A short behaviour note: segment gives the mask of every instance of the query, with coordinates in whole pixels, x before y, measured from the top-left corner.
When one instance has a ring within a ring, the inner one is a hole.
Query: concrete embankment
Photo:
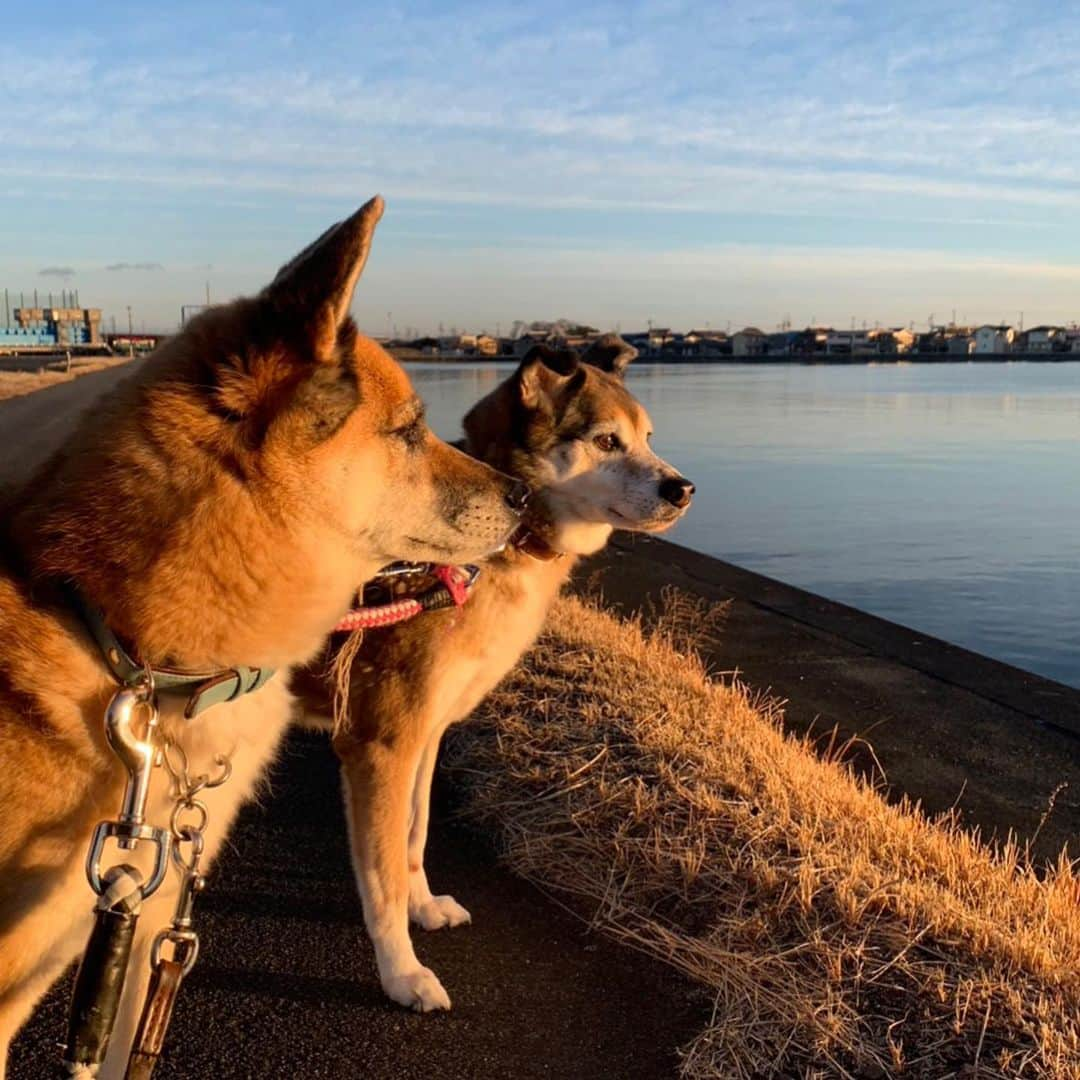
[[[957,807],[965,824],[979,827],[985,837],[1014,831],[1040,857],[1054,857],[1080,834],[1080,691],[660,539],[619,537],[593,568],[608,603],[639,610],[669,584],[712,602],[732,601],[723,629],[705,653],[716,671],[737,671],[748,686],[785,700],[785,724],[797,732],[813,731],[835,746],[855,737],[852,757],[866,772],[883,773],[892,796],[906,794],[934,813]]]
[[[431,851],[433,884],[458,896],[474,913],[474,927],[418,937],[418,952],[442,977],[456,1003],[450,1015],[416,1017],[387,1004],[379,991],[353,888],[335,769],[325,741],[299,734],[288,742],[262,805],[245,810],[198,910],[206,950],[182,996],[161,1077],[276,1075],[393,1078],[430,1076],[433,1069],[445,1078],[585,1076],[656,1077],[674,1074],[676,1049],[700,1029],[704,1002],[666,969],[584,931],[573,918],[495,864],[484,840],[440,816]],[[910,794],[934,812],[957,805],[966,822],[1002,836],[1010,829],[1030,839],[1039,855],[1054,855],[1080,827],[1079,692],[663,541],[619,539],[607,553],[583,567],[580,580],[597,577],[610,605],[640,609],[672,584],[708,601],[733,601],[708,657],[717,671],[737,671],[750,686],[786,699],[786,723],[794,729],[868,740],[875,754],[856,744],[852,755],[867,770],[883,769],[892,795]],[[74,417],[119,376],[111,371],[0,405],[0,481],[18,479],[63,436]],[[16,1044],[11,1075],[17,1080],[46,1075],[62,1030],[63,985],[49,996]],[[1054,811],[1042,821],[1055,790],[1063,783]]]

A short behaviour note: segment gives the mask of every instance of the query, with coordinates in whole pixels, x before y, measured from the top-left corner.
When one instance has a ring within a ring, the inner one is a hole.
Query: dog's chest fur
[[[440,728],[464,718],[494,688],[536,640],[550,607],[576,560],[567,557],[547,564],[516,553],[508,559],[495,562],[467,605],[453,615],[441,642],[436,633],[432,660],[430,706],[435,727]]]

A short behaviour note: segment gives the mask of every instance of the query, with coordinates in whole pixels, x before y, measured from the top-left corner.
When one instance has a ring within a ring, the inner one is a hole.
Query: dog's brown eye
[[[593,440],[594,445],[606,452],[612,452],[621,448],[621,443],[618,437],[612,433],[603,433],[595,436]]]
[[[421,419],[417,419],[405,427],[396,430],[394,434],[403,440],[410,449],[416,449],[424,442],[425,432],[425,425]]]

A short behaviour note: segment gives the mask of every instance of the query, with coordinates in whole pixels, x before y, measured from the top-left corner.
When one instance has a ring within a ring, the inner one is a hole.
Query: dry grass
[[[126,357],[121,360],[111,359],[73,360],[70,372],[46,367],[33,371],[20,371],[0,370],[0,400],[21,396],[58,383],[67,382],[82,375],[90,373],[128,361]]]
[[[562,600],[542,641],[517,672],[451,740],[449,762],[466,793],[466,811],[494,827],[509,862],[519,873],[565,899],[602,930],[673,965],[708,990],[715,1000],[711,1023],[683,1053],[682,1075],[694,1078],[807,1077],[1080,1077],[1080,883],[1067,861],[1037,875],[1014,845],[995,851],[947,819],[930,821],[911,805],[890,805],[838,759],[823,760],[804,742],[782,734],[775,709],[753,699],[743,687],[712,682],[686,640],[686,611],[651,634],[575,599]]]

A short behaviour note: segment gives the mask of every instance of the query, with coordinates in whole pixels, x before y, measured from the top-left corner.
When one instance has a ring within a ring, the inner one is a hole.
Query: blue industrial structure
[[[61,306],[53,306],[51,293],[48,307],[38,307],[36,291],[33,307],[25,306],[20,295],[20,305],[12,310],[9,292],[4,290],[4,322],[0,326],[0,353],[35,352],[63,350],[94,351],[105,348],[101,335],[101,310],[78,307],[77,293],[61,293]]]

